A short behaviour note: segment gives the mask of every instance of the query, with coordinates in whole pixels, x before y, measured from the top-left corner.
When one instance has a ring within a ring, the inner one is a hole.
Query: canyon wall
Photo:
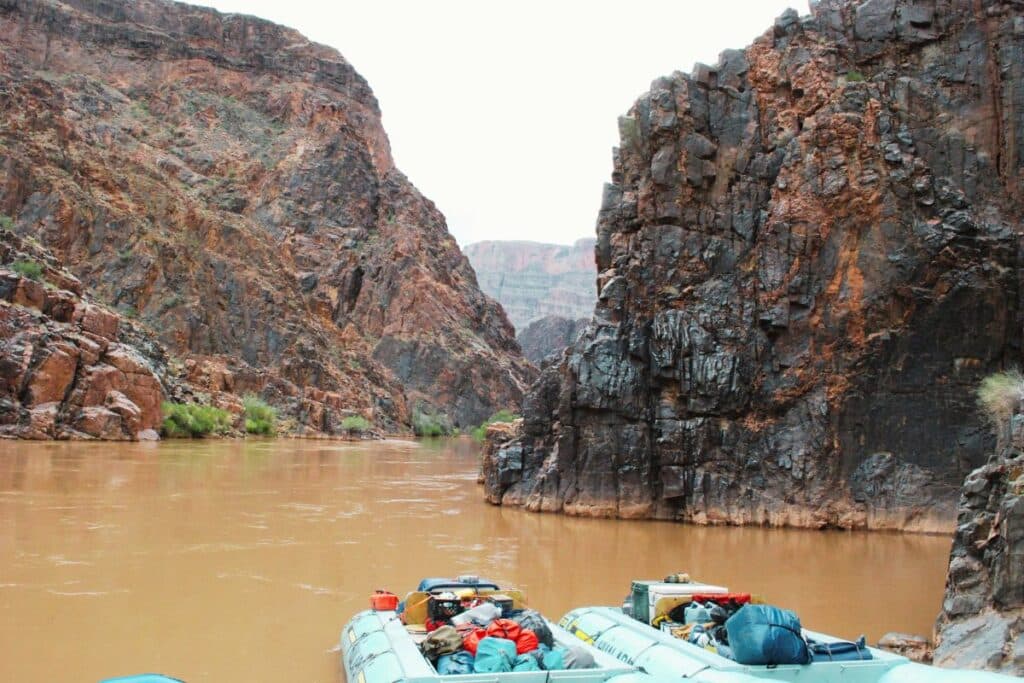
[[[497,409],[517,405],[532,373],[499,306],[479,290],[473,270],[447,231],[443,216],[394,166],[377,103],[367,84],[338,53],[268,21],[160,0],[0,0],[0,219],[13,234],[39,241],[96,301],[153,333],[211,391],[255,390],[273,401],[292,400],[298,421],[317,431],[335,431],[338,416],[356,411],[386,429],[404,429],[416,409],[447,413],[457,425],[477,424]]]
[[[518,333],[522,333],[530,323],[546,316],[556,316],[570,321],[591,315],[596,301],[594,253],[594,238],[582,238],[570,246],[523,241],[486,241],[467,245],[464,250],[475,271],[482,290],[501,304]]]
[[[1024,19],[1019,3],[904,0],[820,0],[806,18],[789,11],[747,49],[723,51],[718,63],[658,79],[619,122],[621,138],[597,223],[598,301],[593,320],[559,365],[547,367],[524,401],[524,421],[517,438],[495,449],[482,466],[490,502],[584,515],[647,517],[698,522],[948,531],[954,527],[959,486],[994,446],[974,406],[974,390],[983,375],[1021,360],[1020,263],[1024,184]]]

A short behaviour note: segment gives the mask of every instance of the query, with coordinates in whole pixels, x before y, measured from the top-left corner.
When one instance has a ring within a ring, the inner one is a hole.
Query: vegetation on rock
[[[245,431],[250,434],[265,435],[276,435],[276,429],[277,413],[276,409],[257,396],[250,394],[243,397]]]
[[[984,378],[977,391],[978,403],[987,419],[997,428],[1002,427],[1019,408],[1024,395],[1024,375],[1018,370],[1015,369],[997,373]]]
[[[164,415],[162,427],[162,435],[171,438],[200,438],[212,434],[224,434],[231,428],[231,414],[224,410],[211,406],[165,402],[161,405]]]
[[[42,279],[43,268],[41,264],[35,261],[25,259],[16,261],[12,264],[12,268],[17,274],[34,280],[38,280]]]
[[[511,410],[503,409],[494,414],[479,426],[472,430],[471,435],[473,439],[481,443],[485,440],[487,428],[489,425],[497,423],[510,423],[520,418],[515,414]]]
[[[372,425],[370,421],[359,415],[354,415],[344,418],[341,422],[341,426],[344,431],[351,435],[360,434],[370,431]]]
[[[429,411],[423,411],[416,409],[413,415],[413,428],[415,435],[423,437],[429,437],[450,436],[455,432],[454,427],[450,419],[446,414]]]

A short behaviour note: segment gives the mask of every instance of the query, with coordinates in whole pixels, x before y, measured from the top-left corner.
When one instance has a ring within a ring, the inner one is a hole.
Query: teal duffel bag
[[[809,664],[812,660],[812,655],[802,634],[799,618],[791,611],[768,605],[747,604],[726,621],[725,626],[728,636],[728,642],[736,661],[741,664],[752,665]]]
[[[479,641],[474,666],[475,673],[503,673],[512,671],[517,659],[516,645],[513,641],[502,638],[492,637],[485,637]]]

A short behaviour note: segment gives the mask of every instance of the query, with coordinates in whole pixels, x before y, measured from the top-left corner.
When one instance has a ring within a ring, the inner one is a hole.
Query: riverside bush
[[[164,402],[162,406],[164,418],[162,425],[162,432],[164,436],[172,438],[199,438],[212,434],[224,434],[230,427],[232,419],[230,412],[211,406],[205,406],[193,404],[183,404]]]
[[[372,426],[370,421],[359,415],[353,415],[344,418],[341,422],[341,428],[350,434],[361,434],[370,430]]]
[[[453,432],[454,428],[449,417],[444,414],[433,413],[415,410],[412,419],[414,433],[418,436],[432,437],[445,436],[450,436]]]
[[[519,418],[519,416],[506,409],[503,409],[494,414],[479,426],[472,430],[471,435],[473,439],[479,442],[483,442],[485,438],[488,425],[501,422],[506,423],[513,422]]]
[[[243,399],[245,431],[250,434],[267,435],[276,435],[276,426],[277,414],[276,409],[260,398],[252,394],[248,394]]]
[[[1017,368],[988,376],[981,383],[977,391],[977,397],[979,405],[985,415],[996,428],[1001,428],[1018,409],[1024,396],[1024,376]]]

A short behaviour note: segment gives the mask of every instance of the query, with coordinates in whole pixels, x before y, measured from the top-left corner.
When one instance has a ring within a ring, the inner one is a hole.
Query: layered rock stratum
[[[549,315],[572,321],[592,315],[596,300],[594,250],[595,242],[593,238],[580,238],[572,246],[524,241],[484,241],[467,245],[464,250],[475,271],[482,290],[501,304],[519,335],[532,323]]]
[[[496,449],[482,466],[490,502],[584,515],[647,517],[698,522],[945,531],[954,528],[959,486],[994,446],[974,406],[973,391],[982,375],[1021,360],[1020,275],[1024,121],[1024,17],[1020,3],[895,0],[820,0],[805,18],[790,10],[748,48],[723,52],[717,64],[658,79],[620,122],[621,141],[598,220],[596,249],[599,297],[593,320],[559,365],[546,369],[525,400],[520,436]]]
[[[517,405],[531,372],[513,337],[514,331],[498,304],[479,291],[473,270],[447,231],[442,214],[395,168],[376,101],[367,83],[337,51],[310,42],[294,31],[256,18],[157,0],[0,0],[0,211],[13,234],[36,240],[79,280],[91,299],[152,332],[209,392],[255,391],[287,405],[298,424],[333,432],[341,415],[357,411],[386,429],[403,429],[416,409],[446,413],[458,425],[477,424],[498,408]],[[29,409],[22,394],[4,411]]]

